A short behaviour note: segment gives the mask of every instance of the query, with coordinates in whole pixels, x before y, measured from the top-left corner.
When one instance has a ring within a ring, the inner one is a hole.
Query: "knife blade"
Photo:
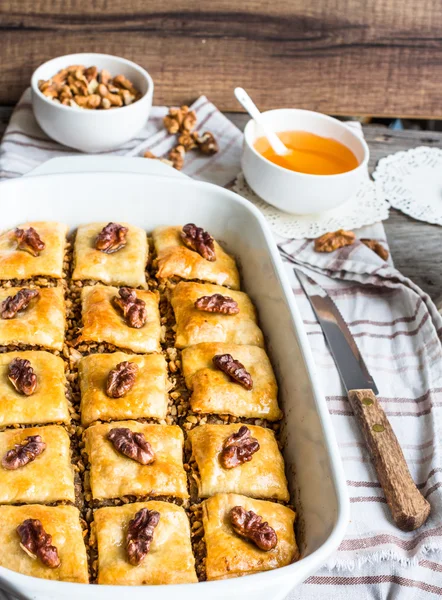
[[[348,398],[370,454],[394,521],[398,527],[406,531],[415,530],[425,523],[430,513],[431,506],[418,489],[411,476],[404,456],[396,436],[377,397],[378,391],[376,385],[367,368],[351,333],[336,305],[324,289],[297,268],[293,269],[309,301],[321,327],[343,383],[346,389]]]
[[[347,392],[354,389],[370,389],[378,395],[378,389],[366,366],[352,335],[339,310],[334,302],[320,286],[300,271],[296,270],[297,276],[310,302],[324,334]]]

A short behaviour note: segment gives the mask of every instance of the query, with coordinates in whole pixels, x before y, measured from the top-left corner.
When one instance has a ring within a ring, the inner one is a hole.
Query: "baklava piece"
[[[220,493],[236,493],[258,498],[289,501],[289,494],[284,469],[284,462],[273,431],[265,428],[237,423],[228,425],[205,424],[196,427],[189,432],[192,449],[192,457],[199,469],[194,473],[198,486],[199,496],[205,498]]]
[[[142,496],[170,496],[178,498],[188,498],[186,474],[183,465],[183,431],[177,426],[147,424],[131,421],[91,425],[85,432],[85,447],[89,458],[92,495],[94,499],[118,498],[127,495]]]
[[[249,297],[243,292],[229,290],[217,285],[188,282],[180,282],[173,291],[171,301],[176,320],[176,347],[181,348],[205,342],[220,342],[260,346],[264,346],[263,334],[257,324],[257,316],[256,311]]]
[[[62,359],[48,352],[40,351],[25,351],[21,352],[12,352],[0,354],[0,427],[18,424],[23,425],[62,422],[67,424],[70,420],[69,408],[65,392],[66,380],[64,363]]]
[[[271,364],[265,351],[257,346],[216,343],[201,343],[184,349],[182,353],[182,366],[187,388],[192,391],[190,401],[192,410],[197,413],[228,414],[238,417],[266,419],[272,421],[278,420],[283,416],[278,404],[278,388]],[[229,373],[229,362],[242,366],[236,369],[237,379]],[[241,381],[241,367],[248,375],[247,382]],[[231,357],[232,361],[228,358],[215,358],[218,357]]]
[[[0,234],[0,280],[15,279],[29,279],[39,276],[44,276],[59,279],[63,277],[63,266],[66,242],[67,226],[60,223],[43,221],[26,223]]]
[[[142,229],[125,223],[111,223],[102,222],[78,226],[75,243],[73,280],[96,280],[104,283],[118,286],[147,287],[145,270],[148,257],[148,245],[146,232]]]
[[[78,341],[85,342],[108,343],[120,348],[130,350],[136,353],[144,353],[157,352],[161,350],[160,344],[161,330],[159,308],[159,297],[157,293],[143,290],[132,290],[128,288],[120,288],[97,285],[95,286],[87,286],[82,289],[82,313],[83,329]]]
[[[88,573],[87,558],[78,509],[72,506],[56,506],[26,505],[24,506],[0,506],[0,565],[11,570],[22,574],[46,579],[77,583],[89,583]]]
[[[119,352],[107,354],[92,354],[82,359],[79,364],[79,372],[81,395],[81,418],[83,426],[87,426],[98,419],[103,421],[144,418],[165,419],[168,407],[167,384],[167,367],[165,359],[161,354],[141,355],[132,355]]]
[[[196,279],[209,282],[237,290],[240,286],[239,274],[234,259],[224,251],[220,245],[205,231],[193,224],[188,224],[183,227],[179,226],[167,227],[158,227],[153,232],[153,238],[156,251],[158,268],[157,277],[161,279],[171,278],[177,276],[183,279]]]
[[[193,583],[197,582],[191,545],[189,521],[184,510],[174,504],[158,501],[152,501],[144,503],[137,503],[116,507],[107,507],[96,510],[94,514],[94,525],[98,549],[98,583],[112,585],[151,585]]]
[[[218,494],[203,502],[203,515],[204,537],[207,551],[206,564],[207,580],[218,580],[236,577],[279,568],[290,564],[298,558],[298,551],[294,531],[295,513],[289,508],[278,503],[254,499],[236,494]]]
[[[47,349],[62,350],[63,346],[66,321],[65,314],[64,293],[62,287],[42,288],[25,288],[16,287],[5,289],[0,289],[0,346],[16,345],[39,346]]]
[[[61,426],[53,426],[7,430],[0,434],[0,503],[50,503],[58,501],[75,501],[73,468],[71,464],[70,441],[68,434]]]

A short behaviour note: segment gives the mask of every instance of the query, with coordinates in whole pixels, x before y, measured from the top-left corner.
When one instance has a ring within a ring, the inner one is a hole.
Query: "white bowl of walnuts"
[[[137,135],[146,123],[151,109],[154,85],[152,79],[145,69],[134,63],[123,58],[104,54],[90,53],[81,53],[59,57],[46,62],[36,69],[31,78],[32,100],[34,114],[39,125],[48,136],[62,144],[81,151],[91,153],[109,151],[117,148]]]

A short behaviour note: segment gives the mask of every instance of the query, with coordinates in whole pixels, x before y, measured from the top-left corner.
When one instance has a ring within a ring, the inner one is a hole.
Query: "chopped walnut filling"
[[[215,313],[219,313],[227,315],[239,314],[239,308],[237,302],[230,297],[217,293],[209,296],[203,296],[197,299],[194,304],[195,308],[201,311]]]
[[[363,238],[363,239],[359,240],[366,246],[378,255],[382,260],[386,261],[389,256],[389,252],[382,244],[375,240]]]
[[[114,301],[115,303],[122,311],[127,324],[131,327],[136,328],[140,328],[144,326],[147,320],[147,311],[145,302],[142,300],[137,298],[135,290],[125,287],[119,289],[119,297],[115,296]]]
[[[173,167],[178,170],[181,170],[184,164],[185,154],[185,149],[183,145],[176,145],[170,152],[168,156],[169,161],[171,161]]]
[[[197,118],[195,111],[189,110],[188,106],[184,105],[179,108],[173,107],[169,109],[169,113],[163,118],[164,126],[170,134],[189,132],[193,130],[196,124]]]
[[[37,377],[29,360],[26,359],[14,358],[8,366],[8,378],[16,390],[18,392],[27,396],[31,395],[35,392],[37,385]]]
[[[332,252],[340,248],[351,245],[353,244],[356,238],[355,234],[351,231],[346,231],[342,229],[334,232],[327,233],[321,236],[315,240],[314,248],[316,252]]]
[[[103,228],[96,238],[95,247],[98,250],[108,254],[116,252],[124,247],[127,243],[126,236],[129,229],[119,224],[110,222]]]
[[[253,456],[260,448],[258,441],[252,437],[249,428],[243,425],[239,430],[228,437],[223,444],[223,448],[220,454],[220,461],[223,468],[230,469],[238,466],[252,460]]]
[[[15,470],[22,467],[35,460],[38,456],[42,454],[46,448],[46,444],[39,434],[34,436],[30,436],[25,439],[22,444],[17,444],[2,457],[2,467],[9,470]]]
[[[189,223],[184,226],[181,233],[181,239],[186,246],[192,250],[197,252],[205,259],[212,262],[216,261],[216,257],[213,237],[206,231],[192,223]]]
[[[200,138],[197,134],[195,137],[195,141],[200,151],[204,154],[208,155],[212,155],[217,153],[219,149],[218,145],[212,133],[205,131]]]
[[[223,354],[219,355],[215,355],[212,360],[215,367],[227,374],[230,378],[244,387],[245,389],[250,390],[253,388],[253,382],[250,373],[247,371],[242,363],[235,359],[229,354]]]
[[[29,228],[24,230],[25,229],[16,228],[14,233],[17,240],[17,248],[20,250],[26,251],[35,257],[39,256],[41,251],[45,249],[45,243],[41,239],[37,231],[32,227]]]
[[[81,65],[73,65],[59,71],[49,80],[42,80],[38,82],[39,89],[45,96],[58,103],[68,106],[89,109],[106,109],[124,106],[131,104],[140,98],[141,94],[124,75],[116,75],[113,79],[108,71],[103,69],[100,73],[95,65],[87,68]]]
[[[136,566],[140,564],[148,553],[154,536],[154,531],[158,524],[160,519],[160,513],[156,511],[152,511],[146,508],[142,508],[129,523],[126,538],[126,548],[128,557],[130,564]]]
[[[109,372],[106,384],[106,394],[112,398],[120,398],[126,395],[134,386],[138,370],[138,365],[135,363],[125,361],[116,365],[116,367]]]
[[[24,310],[28,307],[31,300],[39,296],[39,291],[35,289],[22,288],[13,296],[8,296],[2,303],[0,309],[0,317],[4,319],[11,319],[15,317],[19,311]]]
[[[240,536],[250,540],[259,548],[265,551],[269,551],[276,547],[278,541],[276,532],[267,522],[263,522],[261,517],[252,511],[246,511],[242,506],[236,506],[231,509],[230,514],[231,523],[234,530]]]
[[[153,463],[155,459],[155,454],[150,443],[145,438],[143,433],[134,432],[127,428],[115,428],[110,430],[107,436],[117,451],[131,459],[141,464],[146,465]]]
[[[17,528],[17,532],[20,538],[20,547],[33,559],[39,558],[44,565],[50,568],[57,568],[61,563],[56,546],[51,545],[53,537],[45,531],[40,520],[36,519],[26,519]]]

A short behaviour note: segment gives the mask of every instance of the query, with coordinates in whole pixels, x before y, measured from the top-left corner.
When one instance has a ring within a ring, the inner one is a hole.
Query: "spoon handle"
[[[262,115],[253,101],[245,90],[238,86],[234,91],[235,96],[242,106],[262,129],[269,142],[270,145],[276,154],[281,155],[287,154],[288,150],[275,132],[273,132],[265,122]]]

